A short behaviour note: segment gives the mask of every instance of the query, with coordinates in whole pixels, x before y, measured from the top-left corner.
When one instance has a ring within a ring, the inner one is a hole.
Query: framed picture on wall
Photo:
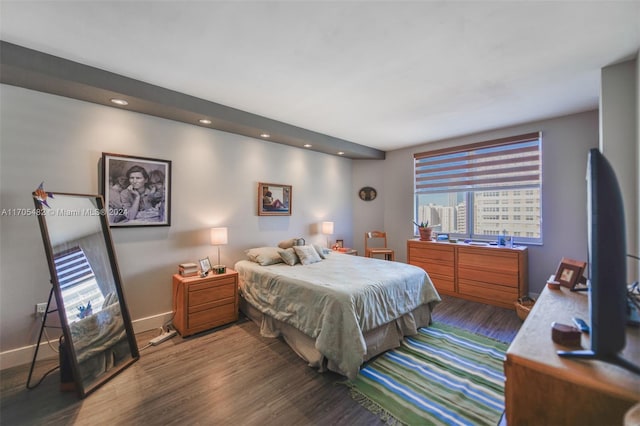
[[[292,211],[292,186],[279,184],[258,182],[258,198],[257,203],[259,216],[282,216],[291,215]]]
[[[171,172],[171,161],[140,157],[135,157],[110,153],[102,153],[102,194],[104,198],[110,227],[170,226]]]

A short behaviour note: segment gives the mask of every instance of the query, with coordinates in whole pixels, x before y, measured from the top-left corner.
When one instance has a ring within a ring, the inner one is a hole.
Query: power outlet
[[[44,303],[39,303],[35,305],[35,310],[36,316],[44,316],[44,315],[46,312],[47,307],[47,303],[46,302]]]

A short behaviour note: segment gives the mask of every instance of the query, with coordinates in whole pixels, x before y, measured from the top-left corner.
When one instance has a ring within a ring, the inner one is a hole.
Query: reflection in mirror
[[[98,195],[51,193],[43,206],[34,193],[34,201],[39,212],[38,216],[48,261],[64,338],[63,348],[71,364],[75,385],[82,398],[136,360],[139,356],[128,311],[125,304],[121,287],[121,282],[106,216],[102,197]]]

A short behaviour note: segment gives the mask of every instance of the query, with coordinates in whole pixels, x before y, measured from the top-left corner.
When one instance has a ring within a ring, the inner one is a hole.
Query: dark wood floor
[[[29,365],[0,371],[0,425],[54,424],[59,425],[170,425],[174,424],[233,425],[383,425],[378,418],[351,399],[348,388],[339,384],[345,378],[333,373],[318,373],[309,367],[281,340],[261,337],[257,326],[245,318],[232,325],[184,339],[178,336],[160,345],[143,350],[139,361],[83,400],[78,400],[74,392],[59,392],[59,373],[49,376],[34,390],[25,389]],[[434,312],[434,320],[451,324],[510,343],[521,324],[514,311],[446,297]],[[38,361],[34,377],[38,378],[55,364],[56,360]],[[158,332],[148,332],[137,336],[141,348]]]

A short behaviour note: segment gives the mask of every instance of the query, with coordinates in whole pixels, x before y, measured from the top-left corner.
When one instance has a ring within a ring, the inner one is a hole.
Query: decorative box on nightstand
[[[227,268],[225,274],[215,274],[209,273],[205,278],[195,277],[184,277],[178,274],[173,275],[173,289],[175,314],[173,324],[182,337],[187,336],[232,322],[237,321],[238,317],[237,271]]]

